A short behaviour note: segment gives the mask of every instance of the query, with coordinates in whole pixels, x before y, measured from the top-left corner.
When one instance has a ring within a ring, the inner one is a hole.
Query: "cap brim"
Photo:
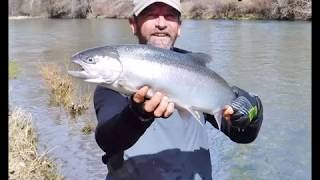
[[[149,6],[154,3],[159,2],[166,4],[172,7],[178,11],[180,14],[181,12],[181,11],[179,7],[175,4],[169,1],[168,3],[168,1],[154,0],[152,1],[148,1],[150,2],[146,3],[138,9],[137,10],[133,10],[132,14],[136,16],[138,16],[143,10]]]

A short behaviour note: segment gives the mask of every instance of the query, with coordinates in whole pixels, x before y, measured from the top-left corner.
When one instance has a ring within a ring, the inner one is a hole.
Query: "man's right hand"
[[[154,117],[159,118],[159,117],[164,118],[168,118],[174,111],[174,103],[170,102],[169,101],[168,97],[159,92],[156,92],[151,98],[147,98],[146,96],[149,90],[149,86],[143,86],[143,87],[139,89],[136,93],[132,95],[132,102],[133,100],[132,107],[133,109],[144,118],[152,118],[150,117],[156,118]]]

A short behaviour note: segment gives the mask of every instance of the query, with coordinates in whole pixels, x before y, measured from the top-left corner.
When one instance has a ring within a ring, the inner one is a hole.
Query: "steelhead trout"
[[[200,113],[207,113],[215,116],[219,129],[221,125],[222,111],[223,106],[231,103],[235,96],[227,82],[215,72],[206,66],[206,63],[210,62],[211,57],[203,53],[181,53],[148,45],[137,44],[135,45],[119,45],[98,47],[80,51],[72,56],[72,62],[81,66],[82,71],[68,71],[69,74],[75,77],[80,78],[87,82],[100,84],[125,95],[131,95],[144,85],[150,86],[147,96],[152,97],[155,92],[159,91],[168,97],[170,102],[173,102],[179,114],[182,119],[188,118],[192,116],[202,124],[200,120]]]

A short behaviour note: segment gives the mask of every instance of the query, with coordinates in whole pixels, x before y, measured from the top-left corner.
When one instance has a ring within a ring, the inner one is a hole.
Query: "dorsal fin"
[[[197,53],[188,53],[188,55],[190,55],[192,59],[193,60],[197,63],[201,65],[205,66],[212,61],[212,60],[211,56],[205,53],[200,53],[201,52]]]

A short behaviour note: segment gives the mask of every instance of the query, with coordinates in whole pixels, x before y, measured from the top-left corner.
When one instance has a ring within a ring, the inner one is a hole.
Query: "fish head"
[[[118,79],[122,72],[122,63],[120,62],[118,53],[114,50],[106,48],[96,48],[92,49],[89,49],[75,54],[71,57],[72,63],[80,65],[81,69],[80,71],[71,71],[73,70],[68,71],[69,74],[75,77],[82,79],[87,82],[96,83],[101,84],[99,83],[111,84]]]

